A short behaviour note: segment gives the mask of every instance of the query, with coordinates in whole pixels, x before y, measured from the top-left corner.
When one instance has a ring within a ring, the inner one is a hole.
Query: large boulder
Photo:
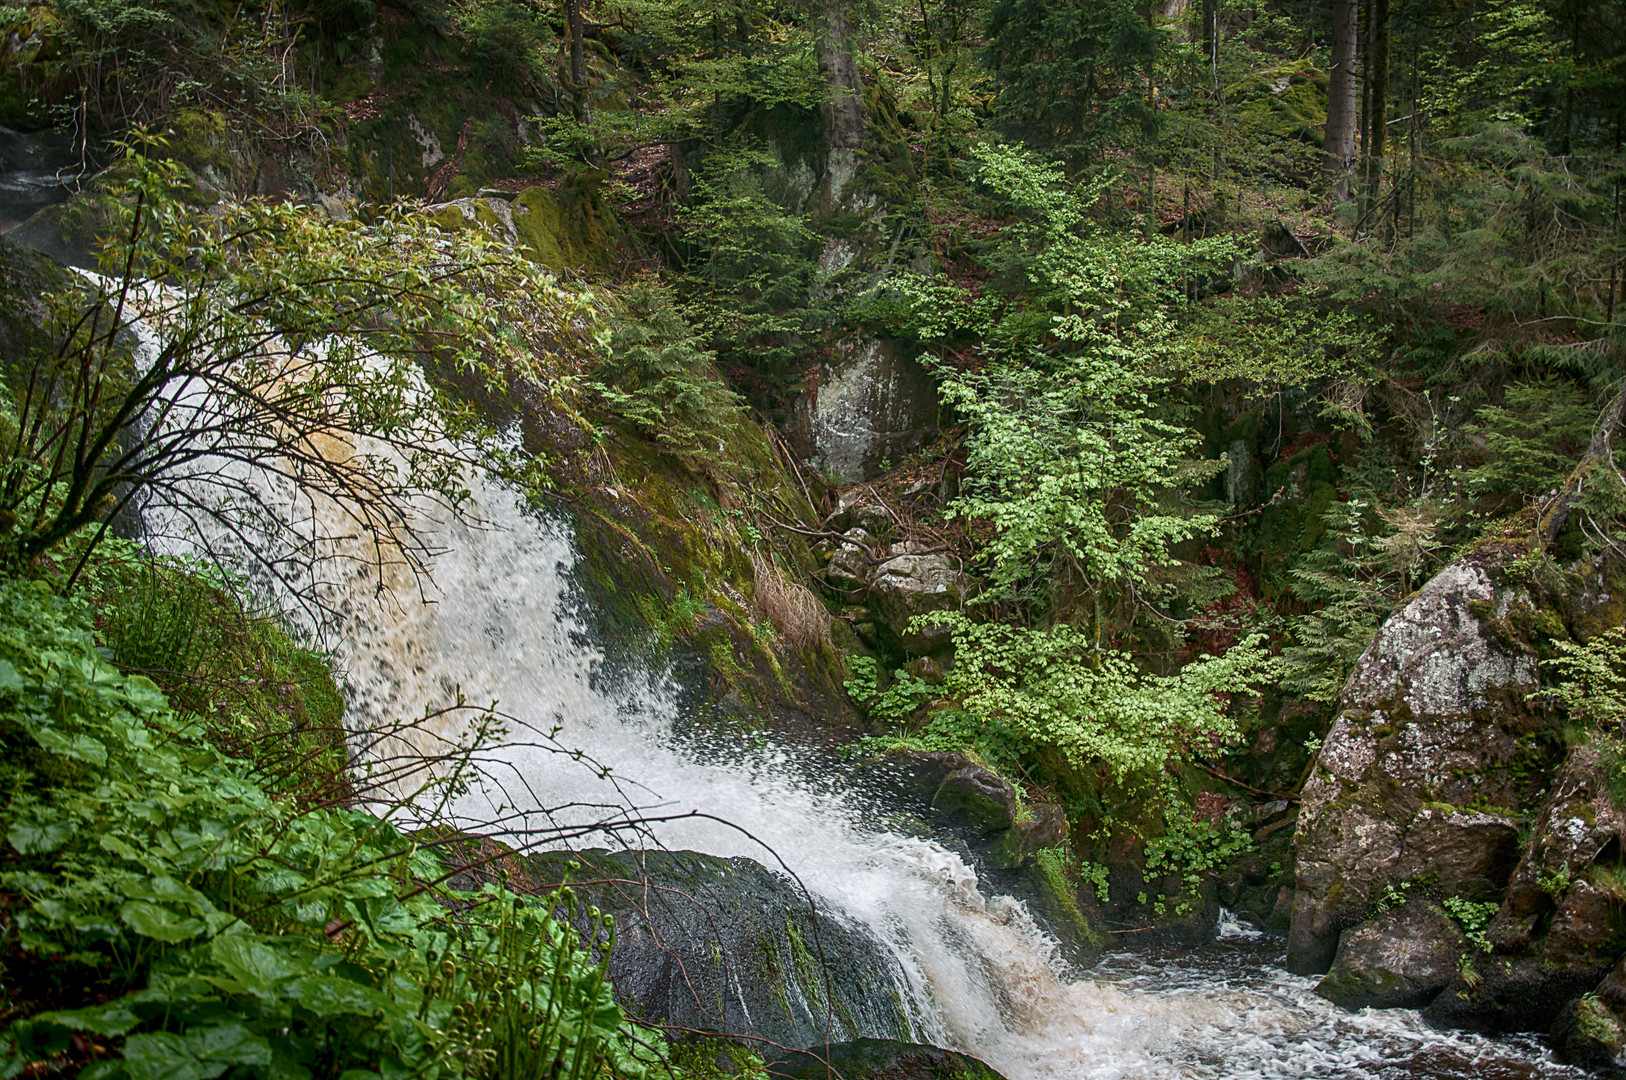
[[[1341,698],[1341,712],[1325,741],[1303,794],[1296,834],[1296,886],[1288,950],[1289,969],[1302,974],[1328,971],[1342,931],[1362,921],[1373,902],[1400,883],[1432,874],[1444,891],[1493,898],[1505,887],[1517,834],[1511,817],[1533,804],[1551,768],[1537,736],[1552,725],[1546,713],[1527,699],[1537,687],[1538,659],[1535,650],[1509,627],[1533,612],[1527,591],[1503,580],[1497,552],[1489,548],[1444,569],[1388,620],[1356,665]]]
[[[948,643],[951,635],[947,628],[931,625],[911,626],[914,617],[959,608],[963,595],[962,576],[951,557],[941,554],[905,554],[889,559],[877,567],[870,585],[869,606],[875,617],[894,634],[906,652],[912,655],[924,655]]]
[[[934,437],[938,426],[938,396],[931,376],[899,341],[872,338],[863,340],[841,359],[821,370],[817,384],[797,401],[788,434],[794,447],[807,462],[839,484],[857,483],[873,478]]]
[[[904,1010],[906,980],[896,956],[860,928],[813,906],[804,891],[788,878],[748,859],[666,851],[622,852],[589,851],[531,856],[522,862],[544,884],[561,880],[570,859],[581,865],[573,874],[576,892],[616,917],[617,939],[609,967],[618,1001],[643,1018],[720,1035],[761,1039],[780,1046],[799,1048],[858,1038],[901,1038],[914,1029]]]
[[[1418,1008],[1426,1005],[1457,977],[1461,960],[1471,948],[1462,933],[1437,903],[1415,898],[1401,907],[1343,932],[1332,968],[1317,987],[1317,994],[1346,1008]]]

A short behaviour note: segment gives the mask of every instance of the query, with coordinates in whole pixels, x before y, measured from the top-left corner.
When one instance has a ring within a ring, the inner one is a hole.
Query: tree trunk
[[[1626,420],[1626,388],[1623,388],[1612,401],[1600,419],[1587,451],[1555,500],[1543,508],[1538,519],[1538,536],[1543,547],[1550,546],[1557,538],[1591,478],[1591,474],[1602,469],[1616,469],[1612,442]]]
[[[584,27],[580,0],[565,0],[565,10],[570,56],[570,77],[572,88],[577,95],[579,119],[584,123],[590,121],[590,108],[586,100],[586,78],[584,52]]]
[[[1389,89],[1389,0],[1370,0],[1372,11],[1372,34],[1369,40],[1371,78],[1368,147],[1368,154],[1375,159],[1381,159],[1386,153],[1387,97]]]
[[[831,150],[857,150],[861,146],[864,130],[861,83],[854,52],[852,29],[844,0],[821,0],[817,47],[817,63],[828,88],[822,108],[827,144]]]
[[[1384,156],[1386,152],[1387,96],[1389,89],[1389,0],[1369,0],[1370,14],[1368,45],[1369,86],[1368,91],[1369,103],[1365,143],[1367,159],[1362,184],[1367,207],[1374,204],[1380,192]]]
[[[1336,197],[1342,202],[1350,197],[1350,181],[1356,155],[1356,129],[1358,98],[1357,72],[1358,16],[1358,0],[1332,0],[1331,64],[1328,108],[1324,145],[1326,171]]]

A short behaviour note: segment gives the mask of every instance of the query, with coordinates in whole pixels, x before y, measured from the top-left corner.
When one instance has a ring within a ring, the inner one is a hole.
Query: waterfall
[[[592,640],[570,583],[577,557],[567,525],[538,515],[513,490],[474,476],[472,514],[461,520],[426,504],[416,525],[442,553],[429,582],[387,570],[383,590],[366,562],[314,558],[304,569],[329,615],[305,623],[336,655],[353,727],[379,729],[455,702],[489,703],[612,770],[608,778],[531,737],[515,737],[484,752],[491,782],[460,797],[451,812],[465,822],[545,820],[588,827],[625,805],[668,819],[651,827],[654,839],[668,848],[785,862],[824,908],[871,934],[896,956],[918,1038],[979,1056],[1013,1080],[1179,1077],[1329,1077],[1385,1065],[1384,1076],[1560,1075],[1536,1047],[1429,1031],[1410,1012],[1344,1014],[1312,995],[1313,982],[1282,973],[1271,944],[1234,927],[1218,960],[1112,958],[1089,978],[1070,982],[1047,939],[1017,900],[983,895],[974,870],[951,850],[879,827],[838,786],[806,776],[782,748],[742,749],[729,761],[700,755],[675,734],[676,690],[659,672],[612,680]],[[236,540],[155,504],[143,508],[151,544],[170,555],[229,550]],[[307,554],[345,554],[346,526],[306,501]],[[286,508],[300,506],[299,493],[267,476],[260,498]],[[436,734],[455,739],[460,721],[453,715]]]

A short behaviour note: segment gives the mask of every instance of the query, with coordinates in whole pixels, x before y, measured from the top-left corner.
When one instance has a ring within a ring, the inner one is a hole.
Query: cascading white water
[[[643,811],[669,817],[693,808],[710,817],[679,817],[652,827],[663,846],[774,862],[764,844],[808,886],[822,905],[861,925],[897,954],[908,984],[900,988],[919,1020],[917,1037],[979,1056],[1011,1078],[1294,1077],[1364,1075],[1460,1077],[1562,1075],[1535,1047],[1430,1032],[1409,1012],[1344,1015],[1311,994],[1312,982],[1280,973],[1271,947],[1254,941],[1218,966],[1172,959],[1154,966],[1120,957],[1090,979],[1068,981],[1053,948],[1017,901],[983,896],[972,868],[942,846],[875,828],[841,791],[801,776],[781,750],[743,751],[727,762],[703,756],[674,735],[674,690],[655,673],[641,684],[611,688],[599,677],[602,660],[575,611],[568,574],[576,558],[567,529],[527,511],[515,492],[475,479],[474,525],[424,509],[418,527],[443,550],[425,595],[409,576],[379,593],[373,569],[340,562],[314,564],[316,586],[337,618],[321,630],[341,663],[352,723],[384,724],[453,703],[459,693],[475,704],[493,703],[537,730],[559,728],[558,741],[613,769],[611,779],[532,742],[518,739],[486,756],[503,764],[507,777],[460,800],[453,812],[474,823],[507,813],[551,810],[550,821],[590,824],[630,797]],[[168,519],[163,506],[144,511],[156,546],[176,555],[229,546],[224,536],[200,537],[192,523]],[[315,505],[308,520],[317,544],[341,544],[345,530]],[[265,498],[291,507],[296,494],[267,480]],[[750,837],[723,822],[747,825]]]

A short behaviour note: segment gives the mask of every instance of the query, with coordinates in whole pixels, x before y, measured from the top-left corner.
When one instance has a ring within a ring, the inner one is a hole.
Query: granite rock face
[[[1444,569],[1388,620],[1358,662],[1343,692],[1341,714],[1329,733],[1303,794],[1295,839],[1298,861],[1288,966],[1297,973],[1325,972],[1332,963],[1341,931],[1359,923],[1389,887],[1430,874],[1445,894],[1484,899],[1499,898],[1516,859],[1517,825],[1512,816],[1533,798],[1531,770],[1520,768],[1535,750],[1531,737],[1548,725],[1547,718],[1526,699],[1538,686],[1538,659],[1532,647],[1499,629],[1501,623],[1532,604],[1522,589],[1499,583],[1496,567],[1463,560]]]
[[[1618,804],[1617,764],[1604,739],[1563,728],[1566,718],[1543,691],[1540,662],[1564,642],[1584,641],[1622,621],[1626,584],[1621,567],[1600,557],[1530,573],[1530,541],[1509,534],[1448,566],[1390,617],[1353,670],[1341,696],[1341,710],[1303,791],[1295,838],[1296,869],[1288,965],[1300,974],[1331,970],[1321,987],[1324,995],[1348,1005],[1425,1004],[1424,1018],[1435,1025],[1492,1032],[1549,1032],[1556,1051],[1580,1064],[1614,1067],[1626,1035],[1626,978],[1617,966],[1626,950],[1626,810]],[[1413,899],[1403,912],[1378,914],[1403,891]],[[1463,936],[1441,920],[1448,911],[1476,932]]]
[[[812,465],[839,484],[859,483],[881,474],[887,465],[928,442],[938,431],[938,398],[932,378],[898,341],[866,338],[843,359],[821,372],[820,383],[797,402],[788,433],[798,452]]]

